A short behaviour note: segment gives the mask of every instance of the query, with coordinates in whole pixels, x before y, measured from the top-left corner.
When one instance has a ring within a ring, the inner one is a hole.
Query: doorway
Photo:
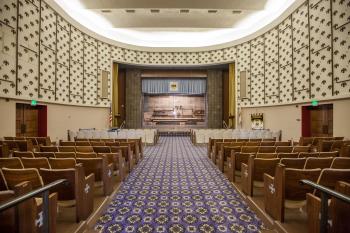
[[[47,106],[42,105],[34,106],[29,105],[31,104],[16,103],[16,137],[47,137]]]
[[[302,137],[333,137],[333,104],[322,104],[324,105],[312,106],[302,106]]]

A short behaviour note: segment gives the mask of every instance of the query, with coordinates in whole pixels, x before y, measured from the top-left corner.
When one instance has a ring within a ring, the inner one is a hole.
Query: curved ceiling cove
[[[285,12],[296,0],[214,0],[179,0],[175,1],[171,0],[122,0],[118,1],[112,0],[52,0],[59,6],[71,17],[79,23],[94,32],[102,36],[115,41],[136,46],[147,47],[166,47],[171,48],[182,47],[200,47],[213,46],[231,42],[248,36],[261,29],[271,23]]]

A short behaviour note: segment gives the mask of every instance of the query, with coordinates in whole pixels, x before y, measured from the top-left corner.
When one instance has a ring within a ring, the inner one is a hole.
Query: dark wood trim
[[[1,24],[10,28],[14,30],[16,30],[16,28],[15,28],[1,20],[0,19],[0,24]]]
[[[57,70],[58,58],[58,54],[57,56],[58,52],[58,17],[56,12],[55,14],[55,20],[56,18],[55,29],[56,33],[55,34],[55,51],[56,49],[55,54],[55,84],[54,89],[55,87],[54,97],[56,101],[57,99]]]
[[[18,82],[19,82],[18,78],[19,74],[18,67],[19,63],[18,59],[19,41],[19,34],[18,30],[19,26],[19,9],[20,7],[19,0],[17,0],[17,6],[16,11],[17,9],[16,16],[16,56],[15,54],[16,60],[15,62],[16,66],[16,70],[15,91],[17,96],[18,94]]]
[[[39,99],[42,98],[41,93],[41,60],[41,27],[42,8],[42,0],[40,0],[39,3],[39,23],[38,28],[39,26],[38,32],[39,30],[38,41],[38,97]]]
[[[249,42],[249,54],[250,52],[249,59],[249,84],[250,94],[249,101],[250,99],[250,104],[252,104],[252,78],[253,74],[252,76],[252,51],[251,47],[252,49],[252,44],[250,40]]]
[[[311,62],[311,44],[310,21],[310,1],[308,0],[307,2],[307,6],[308,22],[308,44],[309,60],[308,58],[309,64],[309,76],[308,80],[309,86],[309,97],[311,100],[312,96],[312,91],[311,84],[312,86],[311,77],[311,67],[312,69]]]
[[[292,55],[292,65],[291,63],[292,67],[292,103],[295,99],[295,95],[294,90],[295,86],[294,81],[294,41],[293,24],[293,16],[294,12],[290,15],[291,21],[291,43],[292,49],[291,47]]]
[[[330,14],[331,32],[331,63],[331,67],[332,89],[332,96],[334,96],[334,64],[334,47],[333,43],[334,37],[333,20],[333,0],[329,0],[330,2]],[[349,20],[348,24],[350,22]]]
[[[278,102],[281,102],[281,88],[280,71],[280,31],[277,25],[277,67],[278,65],[277,70],[278,88]]]
[[[265,44],[266,39],[265,35],[261,36],[263,37],[263,62],[264,60],[263,65],[263,87],[264,85],[263,92],[263,101],[265,105],[266,103],[266,63],[265,65],[266,57],[266,42]]]
[[[71,89],[70,85],[71,81],[71,41],[72,27],[70,23],[69,25],[69,49],[68,54],[69,52],[68,68],[68,74],[69,72],[68,79],[68,96],[69,102],[68,100],[69,104],[72,100],[71,99]]]

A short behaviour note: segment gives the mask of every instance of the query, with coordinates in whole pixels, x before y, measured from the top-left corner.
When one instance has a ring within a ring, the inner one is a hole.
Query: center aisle
[[[249,208],[222,173],[213,165],[207,157],[207,146],[195,146],[190,142],[189,137],[161,137],[157,145],[146,147],[144,159],[140,163],[128,177],[108,207],[106,212],[100,217],[94,229],[104,232],[260,232],[263,223]]]

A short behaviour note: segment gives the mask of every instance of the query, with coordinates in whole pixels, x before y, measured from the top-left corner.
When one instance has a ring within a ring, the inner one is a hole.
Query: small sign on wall
[[[178,82],[174,81],[170,81],[172,82],[169,82],[169,91],[172,92],[177,92],[179,88],[178,87]]]
[[[251,114],[251,125],[252,129],[259,130],[264,129],[263,117],[263,113],[253,113],[255,114]]]

